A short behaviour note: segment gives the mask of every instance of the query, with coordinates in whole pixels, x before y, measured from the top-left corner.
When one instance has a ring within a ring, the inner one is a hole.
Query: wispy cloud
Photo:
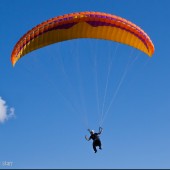
[[[9,108],[6,103],[6,101],[1,98],[3,97],[0,97],[0,123],[3,123],[11,118],[15,117],[15,109],[12,107]]]

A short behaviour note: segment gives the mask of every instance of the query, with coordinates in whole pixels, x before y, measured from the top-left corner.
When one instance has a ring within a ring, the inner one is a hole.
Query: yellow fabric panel
[[[81,22],[68,29],[59,29],[47,32],[40,35],[36,38],[30,41],[19,53],[17,57],[18,58],[19,58],[28,53],[39,48],[55,43],[71,39],[80,38],[94,38],[110,40],[115,41],[129,45],[139,49],[148,54],[148,50],[147,49],[143,43],[139,38],[127,31],[119,28],[108,26],[102,26],[94,27],[90,25],[85,22]]]

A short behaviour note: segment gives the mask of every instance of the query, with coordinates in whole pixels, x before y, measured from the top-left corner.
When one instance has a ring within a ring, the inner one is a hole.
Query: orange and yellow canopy
[[[147,34],[139,27],[131,22],[127,20],[117,16],[105,13],[97,12],[81,12],[75,13],[68,14],[50,19],[38,25],[29,31],[18,41],[13,50],[11,57],[11,61],[13,65],[23,56],[28,53],[32,51],[51,44],[67,40],[79,38],[93,38],[109,40],[114,41],[128,45],[138,49],[150,56],[152,56],[154,52],[154,46],[151,40]]]

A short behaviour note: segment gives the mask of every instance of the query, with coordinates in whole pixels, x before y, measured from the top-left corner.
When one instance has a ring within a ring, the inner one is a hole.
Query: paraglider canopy
[[[12,66],[23,56],[28,53],[32,51],[43,47],[51,44],[67,40],[79,38],[93,38],[109,40],[114,41],[128,45],[138,49],[145,53],[149,56],[152,56],[154,52],[154,46],[151,40],[147,34],[140,28],[138,26],[127,20],[117,16],[105,13],[99,12],[79,12],[77,13],[73,13],[55,17],[44,22],[36,26],[25,34],[17,43],[14,48],[11,57]]]

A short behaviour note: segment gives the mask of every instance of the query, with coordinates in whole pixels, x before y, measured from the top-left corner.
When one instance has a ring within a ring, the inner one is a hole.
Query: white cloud
[[[0,97],[0,123],[3,123],[9,119],[15,117],[15,109],[13,107],[9,108],[8,107],[6,104],[6,101],[4,100]]]

